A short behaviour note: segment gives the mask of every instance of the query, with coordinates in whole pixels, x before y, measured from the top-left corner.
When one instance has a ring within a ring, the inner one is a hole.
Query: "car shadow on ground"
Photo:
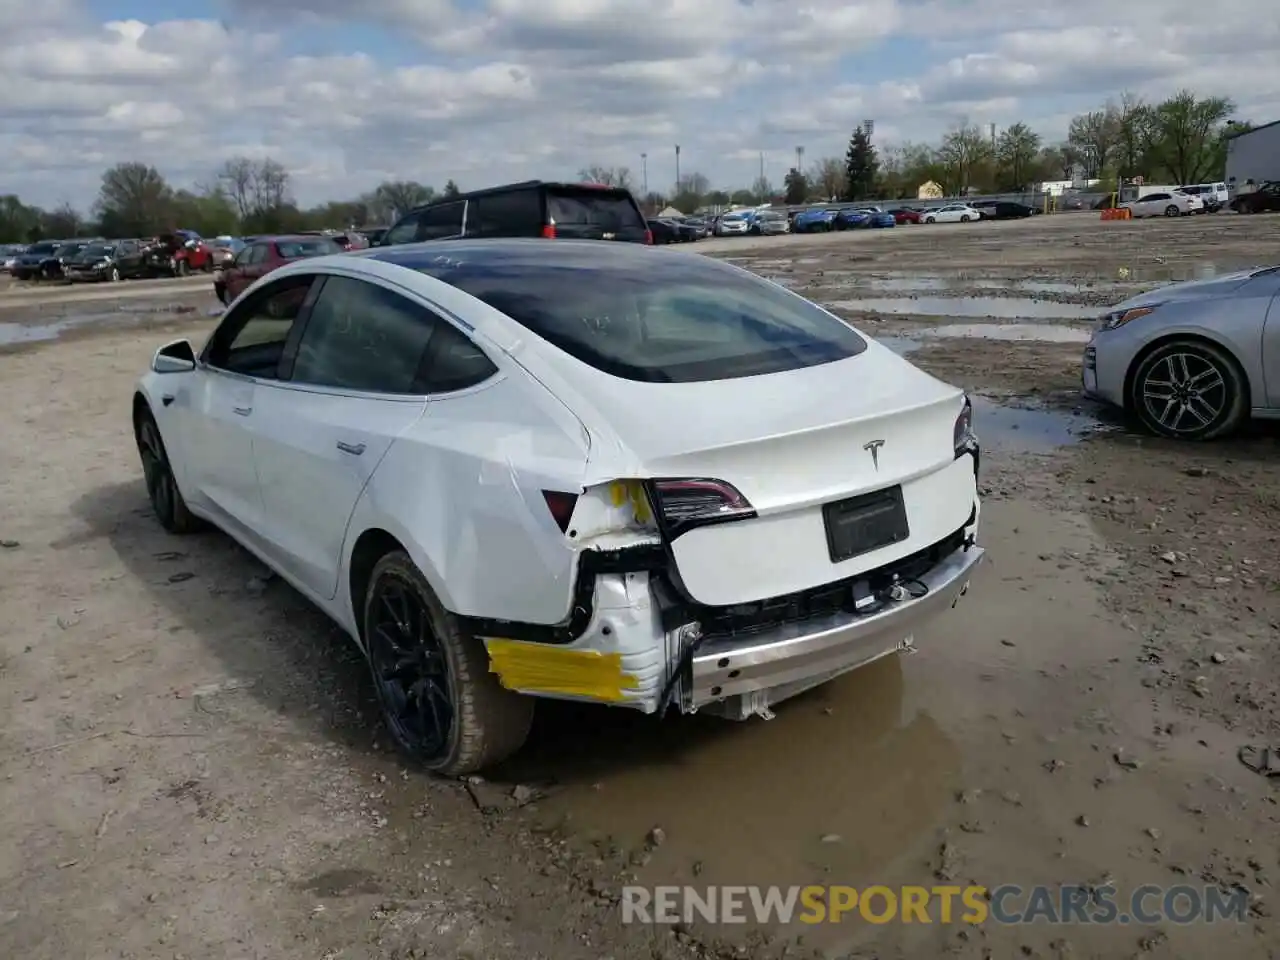
[[[97,537],[105,537],[125,567],[156,602],[212,652],[231,677],[254,679],[245,691],[273,713],[290,716],[319,735],[350,748],[376,755],[391,753],[363,655],[337,625],[228,536],[213,528],[182,537],[167,534],[156,520],[141,480],[101,487],[75,501],[71,511],[89,526],[86,532],[52,546],[64,549]],[[515,782],[563,783],[602,777],[611,769],[641,763],[670,763],[720,737],[732,736],[736,723],[705,716],[659,720],[628,710],[543,700],[538,703],[533,731],[524,749],[501,769],[500,777]],[[787,706],[799,710],[803,700],[820,703],[820,690]]]

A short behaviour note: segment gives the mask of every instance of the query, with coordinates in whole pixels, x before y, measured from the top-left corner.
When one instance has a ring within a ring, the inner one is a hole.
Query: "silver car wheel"
[[[1140,387],[1141,402],[1149,417],[1172,435],[1192,435],[1201,433],[1210,428],[1221,418],[1231,399],[1226,375],[1211,358],[1197,352],[1180,351],[1165,355],[1146,371]]]

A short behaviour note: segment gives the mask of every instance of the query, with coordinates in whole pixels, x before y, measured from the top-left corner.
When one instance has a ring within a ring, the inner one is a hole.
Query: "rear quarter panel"
[[[569,616],[578,552],[571,540],[556,526],[541,491],[580,491],[590,443],[580,422],[542,386],[508,358],[503,377],[474,389],[429,400],[427,414],[391,447],[358,502],[345,540],[346,568],[358,535],[371,528],[385,529],[405,545],[447,609],[461,615],[555,625]]]

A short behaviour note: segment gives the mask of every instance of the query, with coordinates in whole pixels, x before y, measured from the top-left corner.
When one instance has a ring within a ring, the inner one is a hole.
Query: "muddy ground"
[[[480,783],[438,781],[403,765],[385,744],[359,655],[319,614],[220,534],[168,538],[151,519],[128,429],[129,386],[166,335],[208,331],[212,296],[174,295],[180,315],[140,317],[136,302],[3,308],[0,320],[28,326],[100,312],[111,316],[25,340],[0,358],[5,413],[0,434],[0,696],[0,956],[25,958],[428,958],[937,957],[1276,957],[1277,787],[1237,761],[1241,745],[1279,743],[1280,503],[1275,430],[1200,447],[1143,438],[1082,402],[1077,393],[1080,319],[1148,284],[1280,258],[1275,217],[1108,224],[1068,215],[1018,224],[927,227],[699,246],[794,285],[978,396],[977,428],[985,443],[983,540],[991,559],[962,603],[917,638],[920,653],[877,663],[781,707],[775,720],[736,725],[700,717],[663,722],[597,709],[546,705],[527,750]],[[641,884],[1106,884],[1212,884],[1249,890],[1250,916],[1241,924],[1027,926],[863,923],[774,929],[622,926],[616,897],[631,877]],[[954,329],[976,323],[1015,331]]]

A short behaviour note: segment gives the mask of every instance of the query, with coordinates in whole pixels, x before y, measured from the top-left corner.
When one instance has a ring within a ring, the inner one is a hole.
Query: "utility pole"
[[[648,203],[649,193],[649,188],[647,174],[647,152],[641,152],[642,166],[642,173],[644,197],[645,202]]]
[[[677,195],[681,190],[680,167],[680,153],[681,149],[679,144],[675,144],[675,184]]]
[[[990,125],[990,142],[992,153],[994,154],[996,147],[996,143],[997,139],[996,134],[996,125],[993,121]]]
[[[796,170],[798,174],[802,173],[803,165],[804,146],[796,146]]]

